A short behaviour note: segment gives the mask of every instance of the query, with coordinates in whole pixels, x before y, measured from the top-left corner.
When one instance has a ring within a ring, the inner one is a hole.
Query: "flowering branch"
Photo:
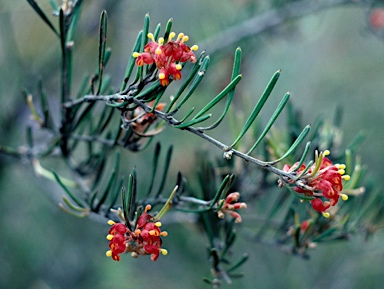
[[[162,230],[160,220],[170,210],[199,215],[192,220],[202,228],[207,236],[213,279],[203,279],[217,288],[223,279],[230,284],[232,278],[240,275],[233,272],[248,259],[246,253],[234,264],[227,260],[236,236],[235,225],[254,216],[254,210],[246,214],[245,209],[253,204],[247,201],[268,191],[268,197],[275,196],[269,192],[278,186],[285,186],[291,194],[279,193],[270,211],[258,205],[263,222],[253,228],[253,240],[281,248],[290,246],[291,252],[305,255],[308,248],[313,248],[316,242],[344,238],[363,215],[373,224],[382,219],[380,213],[368,214],[370,206],[354,215],[356,219],[352,225],[348,222],[352,215],[351,207],[338,207],[339,198],[346,200],[364,192],[361,182],[363,174],[359,160],[353,160],[351,150],[330,160],[328,148],[334,149],[335,128],[324,138],[317,128],[301,153],[297,152],[308,136],[311,127],[304,126],[295,118],[295,127],[288,127],[280,131],[272,127],[284,108],[288,106],[291,126],[293,113],[289,103],[290,93],[286,93],[253,144],[243,153],[245,136],[254,124],[270,95],[280,75],[280,70],[274,74],[244,123],[240,123],[237,135],[231,144],[226,144],[206,133],[219,126],[229,110],[236,88],[242,77],[240,72],[241,48],[236,49],[231,77],[228,85],[197,113],[193,107],[181,118],[174,117],[194,93],[207,72],[211,58],[203,52],[196,57],[197,45],[187,46],[189,37],[182,33],[177,36],[171,31],[172,20],[168,21],[163,38],[159,36],[160,24],[153,33],[149,32],[149,15],[145,16],[143,29],[137,36],[119,92],[115,93],[104,73],[111,51],[106,47],[108,18],[106,11],[101,12],[100,23],[98,67],[93,77],[86,77],[75,98],[71,97],[73,35],[82,1],[64,1],[62,6],[54,7],[59,29],[54,26],[34,0],[28,0],[31,6],[58,37],[61,45],[61,112],[60,127],[56,129],[47,102],[47,97],[41,92],[42,114],[34,104],[32,94],[26,93],[27,103],[39,128],[48,131],[51,137],[43,146],[35,146],[32,127],[26,130],[27,146],[17,149],[0,146],[0,152],[31,161],[36,174],[57,182],[65,192],[59,205],[64,211],[78,217],[95,216],[109,220],[111,227],[107,236],[109,249],[105,254],[118,262],[122,253],[131,253],[132,258],[148,254],[153,261],[168,253],[161,243],[168,233]],[[186,180],[180,172],[173,190],[168,199],[162,196],[171,160],[172,145],[167,152],[157,191],[153,189],[157,175],[161,147],[158,143],[154,150],[150,176],[146,171],[145,179],[149,187],[146,193],[142,193],[137,184],[136,169],[129,175],[127,188],[123,187],[124,179],[119,173],[120,156],[118,150],[113,165],[106,165],[111,152],[118,146],[137,152],[143,150],[154,136],[163,131],[164,124],[177,130],[184,130],[217,147],[223,152],[223,157],[214,164],[205,157],[197,158],[201,188],[196,192],[186,186]],[[357,1],[330,0],[326,1],[292,1],[278,8],[253,18],[220,34],[203,45],[212,51],[217,51],[241,39],[279,25],[288,19],[297,18],[332,6],[353,3]],[[68,178],[40,164],[40,158],[60,156],[73,178]],[[160,101],[171,82],[184,80],[168,107]],[[209,111],[226,97],[226,103],[221,115],[211,126],[198,126],[213,115]],[[306,162],[311,143],[317,148],[314,159]],[[267,230],[273,230],[277,238],[272,242],[264,240]],[[312,209],[297,205],[296,199],[310,203]],[[188,76],[182,75],[185,65],[193,65]],[[158,212],[150,215],[148,211],[159,205],[163,206]],[[263,154],[263,158],[251,156],[256,151]],[[269,178],[265,172],[272,172],[276,177]],[[79,142],[86,142],[85,149],[78,146]],[[95,109],[100,101],[102,110]],[[335,218],[338,209],[341,217]],[[99,179],[106,179],[105,186]],[[286,161],[284,167],[278,164]],[[328,147],[320,147],[324,142]]]

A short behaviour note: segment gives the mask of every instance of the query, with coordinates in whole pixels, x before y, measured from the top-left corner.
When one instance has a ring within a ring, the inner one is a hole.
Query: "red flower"
[[[218,217],[223,219],[226,212],[228,214],[237,220],[235,222],[239,223],[242,222],[242,219],[239,213],[238,213],[234,211],[240,209],[244,209],[247,207],[246,203],[242,202],[237,202],[240,197],[240,193],[236,192],[232,193],[230,193],[226,198],[225,200],[221,200],[221,202],[219,206],[224,202],[224,204],[223,204],[218,212]]]
[[[175,37],[175,33],[171,31],[168,41],[164,44],[164,38],[159,38],[158,42],[156,42],[152,33],[147,35],[152,41],[145,45],[143,54],[135,52],[133,55],[136,59],[136,65],[139,66],[147,65],[155,63],[159,71],[159,81],[162,86],[167,86],[169,83],[169,77],[172,77],[173,80],[177,80],[181,79],[182,75],[180,71],[183,67],[178,63],[182,63],[190,61],[192,63],[196,62],[196,57],[193,51],[199,48],[195,45],[189,48],[185,43],[190,38],[182,33],[180,33],[175,41],[171,39]]]
[[[343,190],[342,180],[349,180],[349,175],[344,175],[345,171],[345,165],[339,164],[333,164],[332,161],[325,156],[329,154],[329,151],[325,151],[316,157],[316,161],[315,162],[300,179],[304,184],[304,186],[295,186],[293,189],[297,192],[302,194],[305,196],[312,196],[316,198],[310,201],[313,208],[317,211],[322,212],[324,216],[328,217],[329,213],[324,212],[329,208],[336,205],[341,195],[343,200],[347,200],[348,196],[340,192]],[[288,165],[284,166],[283,171],[290,172],[296,171],[298,175],[302,174],[306,169],[306,165],[301,165],[299,169],[297,169],[298,163],[295,163],[292,167]],[[326,198],[325,202],[320,198]]]
[[[120,260],[120,254],[127,252],[131,252],[131,257],[137,257],[140,255],[151,255],[151,260],[156,261],[161,253],[166,256],[168,250],[161,248],[162,242],[161,237],[166,237],[168,233],[160,230],[161,222],[153,222],[153,217],[146,212],[152,208],[148,204],[138,220],[135,230],[131,231],[122,223],[116,223],[112,221],[107,222],[112,225],[106,238],[111,241],[109,243],[110,250],[106,252],[106,255],[116,261]]]

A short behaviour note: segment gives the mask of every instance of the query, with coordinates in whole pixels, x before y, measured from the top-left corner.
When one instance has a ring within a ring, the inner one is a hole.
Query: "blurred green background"
[[[208,76],[199,90],[202,100],[207,100],[220,90],[229,80],[234,49],[240,45],[243,49],[242,79],[236,97],[249,97],[254,104],[273,73],[281,68],[282,75],[273,93],[275,99],[264,112],[266,117],[286,91],[291,91],[293,103],[300,109],[305,123],[313,123],[319,114],[333,119],[338,105],[343,109],[343,143],[348,144],[358,132],[364,131],[366,138],[360,153],[372,175],[381,182],[382,149],[384,134],[382,129],[384,100],[384,42],[370,32],[367,26],[367,7],[343,5],[288,22],[272,30],[253,36],[211,55],[212,61]],[[164,242],[170,254],[153,263],[146,257],[134,260],[127,256],[118,263],[104,257],[108,246],[105,236],[109,226],[87,219],[77,219],[63,213],[56,204],[62,192],[56,184],[35,177],[30,164],[16,161],[8,157],[0,157],[0,288],[210,288],[201,281],[201,277],[210,275],[205,249],[206,241],[192,225],[180,223],[166,225],[169,235]],[[106,9],[108,13],[108,44],[112,49],[112,57],[106,71],[112,76],[113,87],[119,87],[131,49],[146,12],[150,13],[152,30],[159,21],[164,25],[169,18],[173,18],[175,33],[184,32],[190,36],[190,44],[210,43],[210,39],[224,30],[268,9],[268,1],[234,0],[191,1],[169,0],[162,1],[146,0],[141,1],[99,0],[85,3],[75,38],[75,69],[73,88],[77,88],[84,73],[92,73],[97,65],[97,47],[98,23],[101,10]],[[58,41],[25,1],[0,0],[0,132],[1,144],[16,146],[23,145],[25,124],[29,122],[29,112],[25,105],[21,91],[26,88],[33,93],[37,91],[37,80],[42,79],[52,107],[57,104],[60,58]],[[380,233],[366,243],[361,236],[354,236],[350,242],[318,247],[307,261],[283,253],[275,249],[238,239],[234,254],[238,256],[245,252],[249,252],[251,258],[241,269],[246,277],[235,281],[234,288],[381,288],[384,280],[384,235]],[[170,130],[160,138],[165,147],[170,144],[169,134],[176,145],[176,154],[172,162],[172,170],[195,175],[193,146],[211,147],[206,144],[201,145],[196,137],[180,133],[177,137]],[[143,171],[151,164],[148,160],[128,152],[123,160]],[[49,1],[37,1],[48,14],[51,10]],[[176,144],[182,140],[184,145],[182,150]],[[221,155],[214,148],[211,156]]]

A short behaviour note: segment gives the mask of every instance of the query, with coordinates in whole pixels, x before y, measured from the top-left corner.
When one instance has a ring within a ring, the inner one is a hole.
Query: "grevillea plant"
[[[100,233],[100,238],[108,237],[105,246],[107,256],[118,262],[127,252],[134,258],[147,254],[153,262],[167,253],[167,242],[177,237],[167,234],[167,222],[160,223],[165,214],[179,213],[196,215],[195,222],[208,239],[208,253],[212,276],[203,280],[216,288],[224,281],[231,283],[233,278],[242,275],[236,271],[249,258],[246,253],[233,261],[230,253],[237,235],[245,237],[249,242],[258,242],[305,258],[316,244],[336,240],[347,240],[352,232],[362,231],[369,235],[383,222],[383,209],[371,210],[375,204],[384,202],[381,195],[363,183],[365,171],[356,153],[361,136],[343,149],[336,140],[339,135],[338,124],[319,118],[312,128],[301,123],[290,101],[290,93],[285,94],[266,124],[262,127],[258,117],[279,79],[280,71],[272,75],[261,96],[253,101],[254,106],[244,108],[245,121],[234,120],[234,114],[230,110],[237,86],[242,78],[240,71],[242,52],[240,48],[235,49],[231,79],[225,87],[199,110],[187,106],[187,101],[195,96],[197,87],[209,71],[210,57],[201,46],[187,44],[189,37],[182,33],[177,35],[172,31],[173,21],[169,20],[164,28],[159,24],[151,31],[150,16],[145,14],[143,30],[138,33],[119,90],[110,86],[110,78],[103,73],[112,53],[107,46],[107,12],[103,11],[100,18],[98,66],[94,75],[85,78],[77,93],[72,92],[72,69],[80,70],[72,60],[74,35],[80,14],[82,1],[64,1],[60,7],[51,1],[58,24],[53,24],[35,0],[27,1],[57,37],[61,47],[60,120],[53,116],[48,104],[52,100],[41,90],[41,107],[36,107],[34,97],[26,90],[26,101],[39,129],[49,132],[49,139],[43,144],[35,145],[33,128],[26,127],[27,145],[21,148],[0,147],[0,152],[31,162],[37,175],[50,179],[59,185],[57,194],[62,194],[62,200],[59,204],[63,211],[77,217],[95,217],[110,225],[110,229]],[[194,164],[200,185],[198,189],[188,186],[187,179],[192,178],[179,172],[172,191],[164,192],[172,155],[172,146],[167,150],[162,172],[159,168],[162,146],[158,142],[154,147],[154,152],[147,146],[166,128],[173,134],[192,134],[222,151],[222,158],[215,159],[200,150]],[[127,175],[119,169],[123,150],[139,154],[144,151],[153,155],[153,161],[148,173],[134,170]],[[209,134],[219,127],[227,115],[233,127],[233,142],[225,143]],[[58,170],[41,165],[42,159],[61,158],[66,167]],[[383,27],[382,10],[374,10],[370,18],[373,30]],[[288,115],[286,126],[277,127],[274,123],[285,107]],[[212,110],[225,101],[222,113],[215,119]],[[150,188],[145,192],[137,181],[141,174]],[[167,96],[168,88],[177,84],[177,93]],[[266,198],[272,199],[272,205],[264,206],[259,203]],[[260,222],[246,223],[249,218],[257,218]],[[161,178],[160,185],[155,189],[155,178]],[[287,1],[287,6],[301,1]],[[300,17],[288,9],[292,17]],[[73,178],[63,177],[69,173]]]

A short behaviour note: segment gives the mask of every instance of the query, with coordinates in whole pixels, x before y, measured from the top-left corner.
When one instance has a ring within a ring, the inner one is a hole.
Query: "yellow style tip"
[[[342,178],[343,179],[347,181],[350,180],[350,176],[348,175],[343,175]]]
[[[159,73],[159,78],[160,80],[165,79],[165,74],[163,73]]]
[[[169,34],[169,38],[168,39],[170,40],[176,36],[176,33],[174,32],[172,32]]]
[[[341,197],[343,201],[347,201],[348,199],[348,195],[344,194],[340,194]]]
[[[324,212],[322,213],[325,218],[329,218],[330,216],[331,215],[327,212]]]

